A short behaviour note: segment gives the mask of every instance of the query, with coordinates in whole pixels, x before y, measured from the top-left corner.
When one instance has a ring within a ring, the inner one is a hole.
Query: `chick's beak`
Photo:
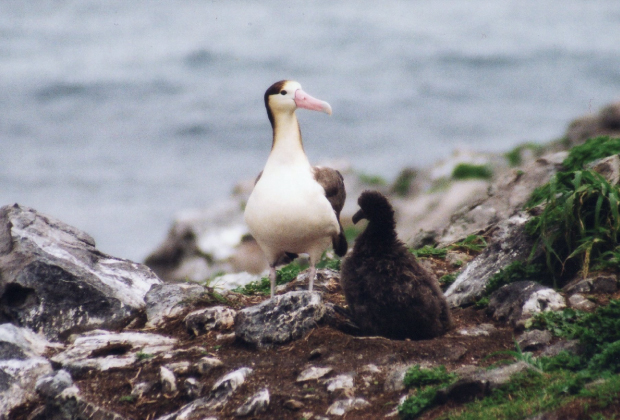
[[[353,215],[352,220],[354,224],[356,224],[361,220],[366,218],[366,216],[364,212],[361,209]]]

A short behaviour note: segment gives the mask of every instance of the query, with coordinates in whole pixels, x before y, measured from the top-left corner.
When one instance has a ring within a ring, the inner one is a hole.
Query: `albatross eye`
[[[287,93],[287,91],[285,90],[283,90],[279,93],[282,95],[286,95]]]

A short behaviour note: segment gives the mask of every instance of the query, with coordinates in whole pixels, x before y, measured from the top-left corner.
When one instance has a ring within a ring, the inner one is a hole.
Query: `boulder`
[[[249,397],[242,406],[241,406],[236,410],[235,415],[239,417],[252,416],[262,413],[266,410],[270,402],[270,397],[268,389],[264,388],[255,394]]]
[[[147,321],[147,327],[153,327],[162,324],[166,318],[177,316],[189,308],[200,299],[207,290],[202,286],[194,284],[180,283],[155,284],[147,293],[145,297]]]
[[[498,321],[508,322],[515,326],[522,326],[525,320],[530,318],[537,313],[548,310],[557,311],[567,306],[565,300],[561,295],[550,288],[532,281],[519,281],[504,286],[491,294],[487,311],[489,315]]]
[[[94,240],[87,234],[56,219],[43,215],[32,209],[16,205],[0,207],[0,321],[9,322],[25,326],[54,340],[72,333],[101,328],[118,328],[130,322],[145,307],[144,296],[152,285],[162,283],[147,266],[105,255],[96,249]]]
[[[467,266],[445,293],[446,298],[451,307],[461,306],[471,304],[481,297],[490,278],[511,263],[515,261],[524,260],[529,256],[533,245],[532,241],[525,231],[525,226],[530,217],[526,213],[522,212],[498,224],[495,228],[488,246],[473,260]]]
[[[49,374],[53,371],[51,364],[47,359],[40,357],[33,357],[20,360],[16,359],[0,360],[0,413],[8,413],[14,408],[28,401],[36,399],[35,387],[38,379],[43,376]],[[1,419],[3,414],[0,414]]]
[[[317,380],[325,376],[333,371],[333,368],[329,367],[320,367],[310,366],[302,371],[297,377],[296,382],[304,382],[313,380]]]
[[[347,398],[347,399],[335,401],[327,410],[326,414],[331,415],[338,416],[342,416],[349,412],[353,410],[361,410],[371,405],[370,403],[364,399],[360,398]]]
[[[325,308],[320,294],[316,292],[301,291],[299,292],[290,292],[283,295],[278,295],[258,305],[246,308],[238,312],[235,321],[235,335],[239,340],[259,347],[286,343],[299,338],[318,325],[325,313]]]
[[[49,342],[46,338],[26,328],[21,328],[9,323],[0,324],[0,360],[8,360],[12,359],[23,360],[32,357],[42,356],[48,348],[58,348],[63,346],[61,344]]]
[[[216,306],[195,311],[192,312],[185,317],[184,321],[186,328],[196,336],[203,334],[211,330],[226,330],[232,328],[234,325],[234,320],[237,312],[233,309],[225,306]]]
[[[524,333],[517,339],[517,343],[522,351],[529,351],[538,349],[550,343],[553,336],[551,332],[547,330],[532,330]]]
[[[601,274],[585,278],[579,277],[573,280],[563,287],[562,290],[570,294],[577,293],[599,293],[614,294],[618,289],[618,278],[616,274]]]
[[[135,363],[144,358],[149,358],[170,351],[177,340],[157,334],[134,332],[113,333],[101,330],[96,330],[89,333],[76,337],[71,345],[64,351],[53,356],[51,360],[75,375],[79,375],[91,370],[104,371],[111,369],[131,368]]]

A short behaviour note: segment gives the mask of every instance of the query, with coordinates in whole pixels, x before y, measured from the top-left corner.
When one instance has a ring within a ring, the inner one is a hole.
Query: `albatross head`
[[[283,80],[275,83],[267,89],[264,96],[265,104],[268,114],[270,120],[273,126],[273,118],[274,114],[285,113],[292,113],[298,108],[302,108],[311,110],[324,112],[331,115],[332,111],[331,107],[327,102],[314,98],[303,91],[300,84],[294,81]]]

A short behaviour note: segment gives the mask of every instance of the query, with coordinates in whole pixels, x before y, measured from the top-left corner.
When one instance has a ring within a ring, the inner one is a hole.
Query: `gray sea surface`
[[[616,0],[436,0],[337,1],[161,0],[4,0],[0,2],[0,205],[18,202],[65,221],[92,234],[103,252],[140,261],[163,239],[176,212],[191,207],[207,207],[227,196],[237,181],[255,176],[262,168],[271,146],[271,133],[263,102],[263,93],[275,80],[297,79],[308,93],[331,103],[334,116],[298,110],[307,154],[313,162],[346,159],[359,171],[392,179],[404,166],[427,166],[461,148],[484,151],[505,151],[524,141],[545,142],[561,136],[570,120],[620,99],[620,3]]]

